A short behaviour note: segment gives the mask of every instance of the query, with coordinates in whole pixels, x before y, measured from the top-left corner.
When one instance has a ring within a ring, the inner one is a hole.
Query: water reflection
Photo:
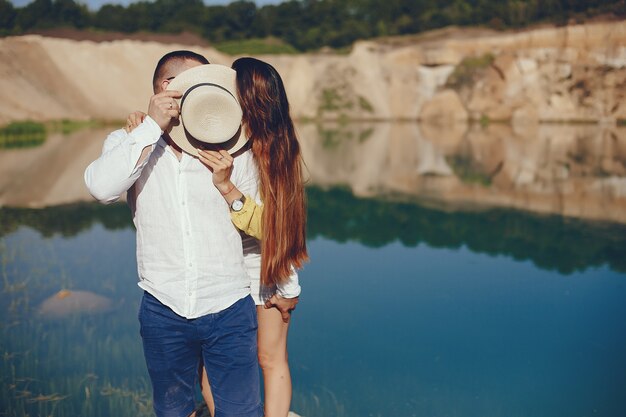
[[[311,187],[308,191],[309,205],[310,237],[321,236],[340,242],[351,240],[360,242],[368,246],[378,247],[398,241],[407,246],[426,244],[431,247],[446,248],[459,248],[465,246],[473,252],[494,255],[507,255],[519,260],[530,260],[540,268],[557,270],[566,273],[606,264],[616,271],[626,271],[626,227],[603,223],[591,223],[554,216],[543,216],[517,211],[501,209],[491,209],[487,211],[452,211],[409,203],[357,198],[346,190],[338,189],[326,191]]]
[[[455,212],[410,203],[358,198],[345,189],[309,188],[309,243],[312,260],[301,273],[304,292],[290,331],[290,356],[294,379],[294,410],[307,417],[375,415],[389,417],[416,415],[457,415],[467,417],[492,415],[585,416],[598,409],[598,415],[622,415],[626,408],[622,394],[626,384],[626,325],[621,318],[626,314],[625,228],[506,210]],[[84,204],[46,209],[1,209],[0,261],[2,276],[0,336],[0,407],[10,415],[101,416],[151,416],[148,379],[143,360],[136,316],[140,292],[136,287],[135,240],[128,209],[123,205]],[[44,320],[38,313],[60,289],[89,292],[112,301],[110,307],[100,313],[78,310],[59,319]]]
[[[14,121],[5,126],[0,127],[0,149],[10,149],[36,147],[41,146],[46,140],[49,133],[60,133],[67,135],[75,131],[90,127],[100,126],[103,123],[92,121],[72,121],[65,119],[61,120],[44,123],[31,121]]]
[[[52,228],[44,227],[47,238],[27,226],[12,224],[18,227],[0,239],[0,261],[2,268],[2,290],[0,294],[0,347],[3,357],[0,367],[0,410],[12,416],[44,415],[65,416],[148,416],[152,414],[149,396],[149,382],[143,362],[136,315],[139,292],[132,289],[136,268],[133,257],[134,235],[133,230],[107,231],[97,224],[78,233],[77,229],[68,230],[62,225]],[[78,309],[56,317],[49,310],[44,317],[40,314],[49,307],[49,299],[59,294],[60,288],[110,301],[110,305],[100,311]],[[71,219],[61,220],[61,224],[69,224]]]
[[[621,318],[625,314],[626,226],[576,220],[502,209],[460,211],[396,199],[358,198],[345,188],[308,187],[310,262],[300,274],[305,290],[290,332],[290,356],[294,378],[294,410],[306,417],[372,415],[396,417],[411,415],[456,415],[469,417],[491,415],[589,415],[594,408],[606,415],[620,415],[626,408],[621,393],[626,385],[625,326]],[[0,338],[0,408],[15,416],[38,415],[73,416],[150,415],[149,382],[142,356],[136,313],[141,292],[137,289],[134,236],[129,210],[123,203],[110,206],[84,203],[43,209],[0,208],[0,260],[2,276]],[[44,320],[38,313],[62,288],[99,296],[111,301],[100,313],[78,310],[60,319]]]
[[[541,215],[506,209],[472,210],[458,211],[430,204],[375,198],[358,198],[345,188],[324,189],[319,187],[308,187],[308,237],[313,239],[319,236],[339,242],[355,241],[370,247],[381,247],[397,241],[408,247],[426,244],[431,247],[452,248],[468,247],[472,252],[494,255],[507,255],[519,260],[530,260],[540,268],[569,273],[607,264],[614,271],[626,272],[626,226],[564,218],[556,215]],[[51,207],[46,209],[29,209],[7,208],[0,209],[0,237],[15,231],[21,226],[27,226],[48,237],[58,234],[67,237],[74,236],[99,224],[108,230],[131,229],[133,225],[126,204],[104,206],[94,203],[83,203],[72,205]]]
[[[597,220],[626,223],[626,127],[611,127],[595,125],[542,125],[514,126],[495,124],[487,126],[458,124],[449,126],[409,123],[361,123],[300,124],[298,128],[311,185],[325,187],[346,186],[359,196],[382,197],[392,194],[420,200],[429,200],[463,208],[473,205],[484,207],[504,207]],[[100,153],[102,142],[110,128],[82,130],[68,135],[52,134],[40,148],[0,150],[0,206],[27,207],[41,207],[92,200],[84,186],[82,177],[85,166]]]
[[[443,126],[408,123],[361,123],[363,124],[303,125],[299,127],[303,143],[304,154],[313,184],[327,186],[346,185],[360,196],[377,196],[393,193],[465,206],[469,204],[484,206],[509,207],[538,212],[626,223],[626,128],[591,125],[535,125],[519,127],[500,124]]]

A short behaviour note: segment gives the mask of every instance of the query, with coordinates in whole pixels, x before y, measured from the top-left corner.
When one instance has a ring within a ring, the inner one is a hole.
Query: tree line
[[[140,31],[163,33],[176,33],[188,31],[198,34],[212,43],[270,37],[278,38],[300,51],[315,50],[325,46],[340,48],[351,45],[356,40],[378,37],[413,34],[450,25],[469,26],[480,25],[497,29],[518,28],[539,22],[564,24],[572,19],[579,21],[601,14],[613,15],[619,18],[626,17],[625,0],[290,0],[274,5],[257,6],[254,2],[242,0],[219,6],[206,5],[200,0],[170,0],[140,1],[126,6],[107,4],[94,11],[73,0],[36,0],[23,7],[14,7],[8,0],[0,0],[0,35],[21,34],[32,30],[65,27],[132,33]]]

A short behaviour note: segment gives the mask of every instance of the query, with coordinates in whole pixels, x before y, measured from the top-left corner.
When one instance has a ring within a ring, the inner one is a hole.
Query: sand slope
[[[92,118],[118,120],[134,109],[144,109],[152,92],[151,81],[155,62],[168,51],[190,47],[181,45],[168,45],[151,42],[128,41],[124,40],[98,43],[94,42],[42,37],[38,34],[0,39],[0,123],[10,120],[23,119],[45,120],[66,118],[73,119],[83,119]],[[215,63],[230,64],[231,59],[212,49],[194,48]]]

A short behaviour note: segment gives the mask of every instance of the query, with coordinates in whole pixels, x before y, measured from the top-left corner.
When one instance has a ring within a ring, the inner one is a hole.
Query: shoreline
[[[63,130],[63,124],[70,125],[71,132],[91,128],[124,126],[125,120],[89,118],[83,119],[25,119],[13,120],[0,125],[0,130],[14,123],[28,122],[41,124],[45,127],[51,129],[49,133],[55,133]],[[447,127],[438,123],[422,119],[398,118],[326,118],[316,119],[294,117],[292,121],[304,125],[334,124],[347,125],[361,123],[384,124],[411,124]],[[617,119],[615,120],[543,120],[535,121],[525,124],[529,126],[587,126],[610,127],[626,127],[626,119]],[[470,119],[466,121],[455,121],[449,126],[473,126],[478,125],[485,126],[490,124],[508,126],[512,126],[516,123],[512,119],[500,120]]]

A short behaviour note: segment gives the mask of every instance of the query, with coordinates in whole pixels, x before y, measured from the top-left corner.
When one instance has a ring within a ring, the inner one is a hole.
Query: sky
[[[90,9],[95,10],[99,9],[103,4],[118,4],[127,5],[130,3],[136,2],[138,0],[78,0],[78,2],[82,3],[87,5]],[[283,0],[254,0],[258,6],[262,6],[268,4],[276,4],[281,2]],[[229,0],[204,0],[205,4],[215,5],[220,4],[227,4],[233,1]],[[20,7],[32,2],[32,0],[10,0],[15,6]]]

